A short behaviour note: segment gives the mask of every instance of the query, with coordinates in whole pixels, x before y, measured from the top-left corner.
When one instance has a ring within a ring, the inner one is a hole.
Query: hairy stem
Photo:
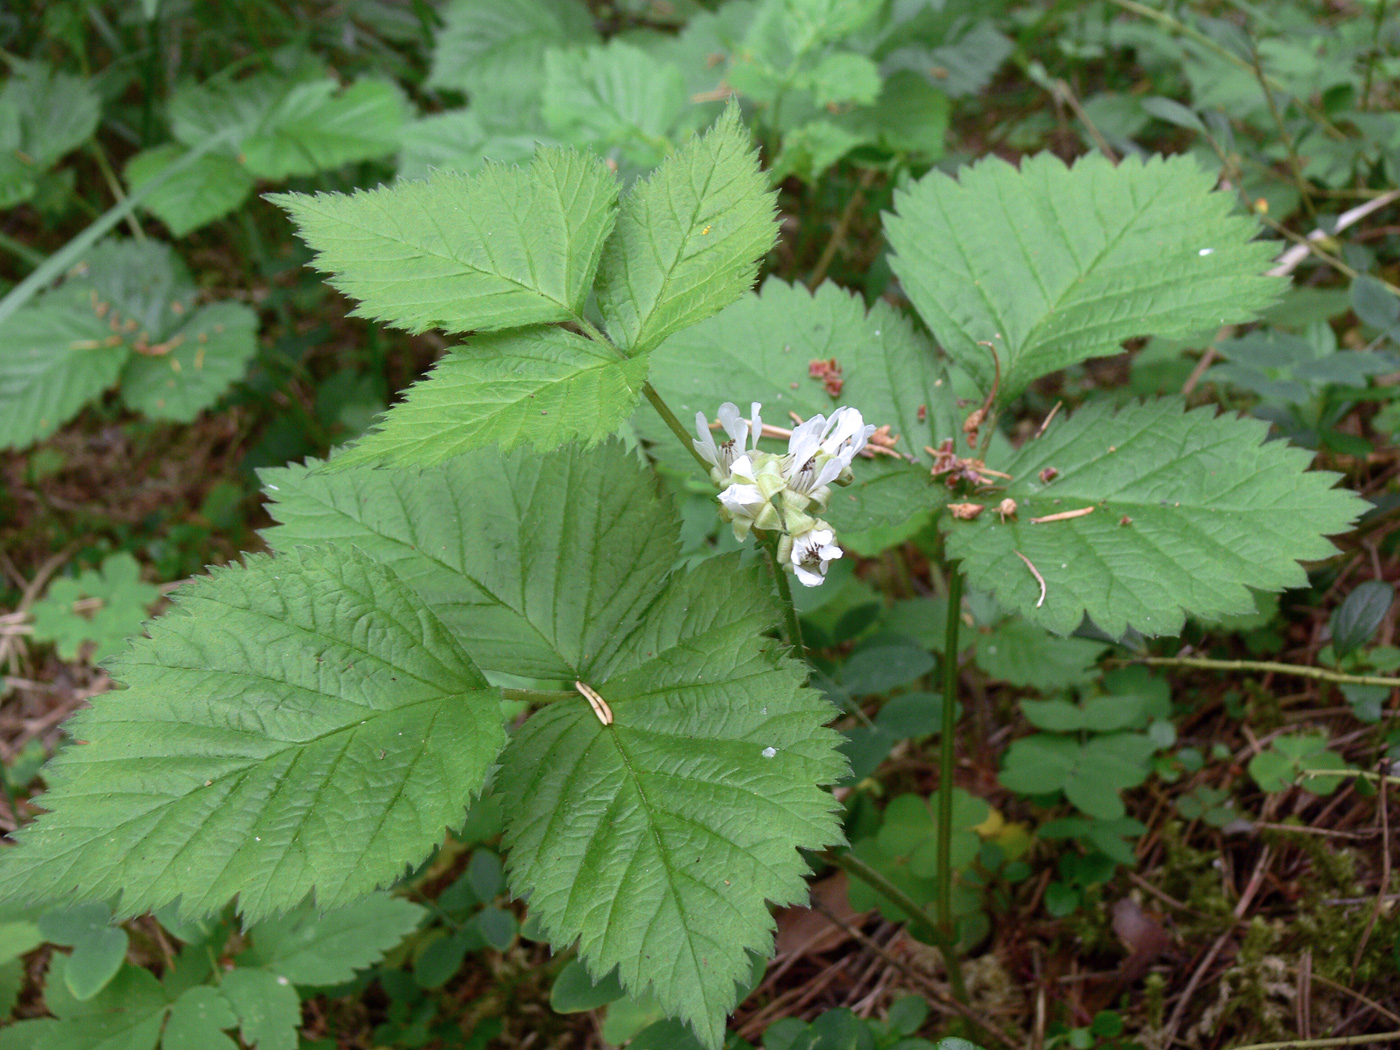
[[[643,394],[700,466],[707,476],[712,465],[695,449],[691,435],[648,381],[643,387]]]
[[[1197,657],[1136,657],[1112,662],[1123,663],[1136,663],[1152,666],[1179,667],[1226,671],[1252,671],[1284,674],[1338,684],[1366,685],[1400,689],[1400,678],[1392,677],[1350,674],[1318,668],[1271,661],[1225,660]]]

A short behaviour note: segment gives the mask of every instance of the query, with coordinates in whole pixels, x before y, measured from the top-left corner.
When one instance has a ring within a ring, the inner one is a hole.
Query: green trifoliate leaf
[[[357,970],[373,965],[419,925],[427,911],[422,907],[382,891],[328,914],[306,904],[290,914],[258,925],[251,933],[254,947],[237,958],[239,967],[257,966],[286,978],[295,985],[328,986],[351,980]]]
[[[90,999],[108,985],[124,963],[129,944],[127,932],[122,928],[112,924],[112,910],[104,903],[95,903],[48,912],[39,918],[39,929],[46,941],[72,948],[64,973],[67,990],[78,1002]]]
[[[0,853],[0,897],[65,900],[119,898],[119,916],[180,901],[182,914],[207,915],[238,894],[240,911],[250,923],[292,908],[314,890],[319,908],[337,908],[394,879],[428,852],[479,789],[503,741],[497,696],[438,618],[400,580],[356,551],[298,551],[276,558],[251,556],[246,567],[220,569],[182,590],[175,611],[161,618],[112,668],[127,690],[101,697],[67,724],[82,746],[68,748],[47,767],[46,814],[16,834],[20,846]]]
[[[202,985],[186,989],[173,1003],[161,1043],[162,1050],[238,1050],[237,1044],[222,1030],[232,1028],[237,1024],[237,1018],[231,1005],[219,988]]]
[[[1280,295],[1285,282],[1262,276],[1273,249],[1267,243],[1250,241],[1258,228],[1253,219],[1231,214],[1235,199],[1228,192],[1212,192],[1213,179],[1187,157],[1142,161],[1129,157],[1116,166],[1097,154],[1080,159],[1072,169],[1048,153],[1024,160],[1020,170],[996,158],[965,168],[956,180],[935,170],[895,198],[895,214],[886,218],[886,232],[895,253],[890,261],[906,292],[945,350],[988,391],[995,375],[992,353],[979,342],[991,342],[1001,363],[1000,400],[1008,401],[1040,376],[1091,357],[1119,353],[1125,339],[1141,336],[1171,337],[1253,318]]]
[[[897,311],[880,301],[868,313],[860,299],[829,283],[814,293],[771,277],[758,294],[749,294],[719,314],[670,338],[652,354],[652,384],[687,424],[698,410],[711,419],[722,402],[733,401],[746,411],[751,401],[762,403],[764,423],[792,428],[791,411],[804,419],[848,405],[859,410],[867,424],[889,427],[898,457],[857,458],[852,467],[856,483],[834,492],[828,517],[838,531],[896,524],[947,499],[947,488],[930,483],[930,461],[923,448],[960,433],[961,415],[931,346]],[[637,415],[637,423],[664,461],[682,471],[694,470],[689,456],[648,410]],[[764,442],[765,451],[785,452],[787,442]],[[837,372],[812,368],[834,362]],[[914,456],[922,462],[909,463],[903,455]]]
[[[1306,576],[1296,561],[1328,557],[1335,547],[1324,537],[1345,531],[1366,505],[1351,492],[1333,487],[1337,475],[1306,470],[1312,454],[1277,441],[1265,443],[1266,423],[1215,415],[1208,407],[1184,413],[1178,400],[1129,405],[1116,413],[1107,405],[1090,405],[1023,446],[1006,461],[989,464],[1014,478],[982,501],[987,509],[974,520],[944,520],[949,556],[960,559],[970,582],[1029,620],[1062,635],[1076,629],[1086,616],[1109,635],[1121,636],[1130,626],[1147,635],[1178,633],[1186,614],[1213,619],[1255,608],[1250,590],[1273,591],[1304,584]],[[1004,497],[1016,501],[1016,514],[1003,520],[996,507]],[[1036,581],[1023,555],[1046,580],[1043,601]],[[1034,522],[1055,515],[1071,515],[1057,520]]]
[[[426,180],[405,182],[351,194],[279,194],[270,198],[288,209],[306,242],[317,251],[315,266],[333,274],[331,283],[362,303],[354,313],[381,319],[417,333],[434,327],[454,331],[483,331],[579,319],[616,213],[617,181],[597,156],[544,147],[527,170],[490,163],[473,176],[440,171]]]
[[[1119,792],[1142,783],[1150,772],[1149,759],[1158,748],[1146,734],[1112,733],[1093,737],[1082,743],[1072,737],[1047,734],[1038,734],[1015,741],[1005,754],[999,779],[1004,786],[1022,793],[1043,793],[1063,791],[1070,802],[1091,816],[1105,820],[1124,817],[1125,811]]]
[[[472,656],[483,669],[556,680],[586,679],[615,644],[612,639],[637,618],[675,559],[677,522],[673,509],[658,502],[654,485],[618,443],[610,442],[588,452],[569,447],[545,458],[517,451],[504,457],[490,448],[462,456],[436,467],[418,471],[358,469],[329,477],[301,466],[263,471],[272,515],[283,524],[268,531],[267,539],[277,550],[320,540],[352,544],[387,566],[421,594],[459,638],[470,639]]]
[[[364,463],[435,465],[475,448],[495,443],[506,451],[525,443],[546,451],[574,439],[594,443],[617,431],[635,408],[646,380],[647,358],[623,358],[613,349],[558,327],[537,327],[478,337],[445,357],[378,423],[377,428],[331,462],[332,471]]]
[[[667,159],[647,181],[636,184],[625,198],[598,273],[598,301],[612,338],[632,356],[650,350],[671,334],[719,311],[752,287],[761,258],[772,248],[777,234],[773,193],[769,191],[737,108],[730,108],[708,132],[693,139]]]
[[[798,847],[813,848],[839,839],[828,796],[816,787],[845,773],[834,734],[822,727],[832,710],[820,695],[802,686],[800,668],[775,656],[764,633],[777,614],[762,571],[740,569],[737,557],[716,558],[689,575],[672,575],[679,524],[673,509],[656,498],[653,478],[618,442],[584,451],[572,446],[543,457],[485,449],[419,472],[362,469],[327,477],[296,468],[264,473],[281,526],[268,534],[273,545],[295,544],[301,535],[333,536],[394,567],[468,643],[483,667],[582,684],[610,714],[609,725],[584,697],[558,700],[530,718],[503,756],[496,789],[505,801],[512,891],[530,894],[530,906],[558,948],[579,939],[581,956],[596,979],[617,966],[624,988],[639,996],[649,983],[668,1012],[687,1018],[708,1045],[717,1047],[738,978],[749,972],[748,951],[769,951],[771,924],[764,900],[796,900],[803,892]]]
[[[300,999],[290,980],[266,970],[239,968],[225,974],[220,985],[220,989],[237,1015],[240,1032],[245,1043],[260,1050],[296,1050],[298,1044],[297,1029],[301,1020]]]
[[[828,797],[814,786],[844,773],[831,732],[821,727],[832,711],[819,694],[802,686],[803,670],[764,651],[761,633],[777,614],[760,574],[740,571],[736,556],[712,560],[664,589],[604,680],[592,684],[611,709],[613,722],[606,726],[585,703],[556,703],[528,720],[503,757],[498,789],[505,799],[512,890],[529,896],[530,908],[558,947],[578,939],[580,955],[595,978],[617,967],[622,984],[635,996],[649,985],[664,1009],[688,1022],[705,1045],[716,1049],[722,1041],[724,1017],[736,1002],[735,982],[750,971],[748,952],[769,954],[773,924],[764,902],[789,903],[806,898],[806,866],[794,847],[814,848],[839,840]]]
[[[507,78],[524,68],[534,81],[542,79],[544,56],[548,48],[586,46],[598,40],[587,6],[577,0],[455,0],[443,11],[444,25],[436,36],[429,86],[461,90],[477,98],[483,94],[491,96],[503,77]]]
[[[121,650],[127,638],[138,632],[152,605],[160,596],[160,588],[140,581],[140,565],[130,553],[120,552],[106,557],[100,569],[87,570],[75,577],[55,579],[42,599],[31,609],[34,619],[33,636],[38,641],[54,641],[61,659],[76,660],[85,641],[96,642],[91,658],[95,663]]]
[[[147,970],[132,966],[123,967],[112,981],[98,994],[87,1000],[77,1000],[68,992],[66,974],[69,959],[56,952],[52,957],[44,980],[45,1004],[57,1020],[25,1023],[45,1026],[32,1044],[34,1050],[154,1050],[171,1004],[155,977]]]
[[[157,417],[188,421],[214,401],[243,370],[256,348],[257,315],[248,307],[230,302],[195,307],[197,289],[187,269],[168,244],[111,240],[91,250],[72,277],[16,312],[0,335],[0,444],[21,446],[50,433],[119,378],[132,377],[134,388],[127,401]]]

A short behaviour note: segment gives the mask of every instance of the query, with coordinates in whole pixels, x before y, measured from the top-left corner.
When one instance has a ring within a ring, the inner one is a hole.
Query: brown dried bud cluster
[[[841,367],[835,357],[826,360],[816,359],[809,362],[809,377],[823,381],[824,390],[833,398],[840,397],[844,384]]]
[[[985,509],[985,505],[974,503],[953,503],[948,505],[948,509],[954,518],[961,520],[975,520]]]

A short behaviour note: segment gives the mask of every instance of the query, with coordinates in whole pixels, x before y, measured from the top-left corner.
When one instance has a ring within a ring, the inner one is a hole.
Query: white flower
[[[816,414],[794,429],[790,438],[788,455],[784,458],[784,470],[790,491],[807,498],[824,508],[829,500],[831,484],[849,480],[849,466],[855,456],[863,449],[876,428],[865,424],[859,411],[848,406],[839,409],[829,418]]]
[[[731,473],[731,467],[735,460],[745,454],[747,441],[752,435],[752,450],[756,452],[762,428],[760,415],[761,403],[751,403],[752,420],[747,420],[740,416],[738,407],[734,403],[726,402],[720,406],[717,417],[728,437],[726,441],[716,444],[705,415],[701,412],[696,412],[696,425],[699,438],[692,441],[698,453],[712,465],[711,476],[720,485],[726,484]]]
[[[804,586],[811,587],[819,586],[824,582],[829,563],[843,556],[842,549],[834,544],[834,531],[825,522],[815,521],[814,527],[797,535],[785,535],[780,542],[779,555],[785,568],[793,572]]]
[[[743,541],[752,528],[775,529],[784,527],[783,510],[773,502],[773,497],[784,490],[786,482],[781,470],[779,458],[769,453],[755,453],[740,456],[729,465],[729,485],[719,495],[722,519],[732,522],[736,539]]]

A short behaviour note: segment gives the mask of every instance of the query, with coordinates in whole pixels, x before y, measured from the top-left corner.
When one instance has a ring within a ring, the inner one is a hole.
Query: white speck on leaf
[[[1198,251],[1198,255],[1202,257],[1210,255],[1214,252],[1214,248],[1203,248]]]
[[[776,756],[777,750],[771,746],[763,748],[762,755],[766,758],[772,758]]]

